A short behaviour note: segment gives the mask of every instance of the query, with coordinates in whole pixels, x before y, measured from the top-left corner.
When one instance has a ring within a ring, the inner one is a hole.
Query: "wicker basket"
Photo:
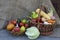
[[[42,23],[40,23],[39,26],[39,28],[38,28],[42,36],[43,35],[49,35],[53,33],[53,29],[55,28],[55,24],[52,24],[46,25]],[[32,23],[31,21],[31,26],[37,26],[37,23]]]
[[[40,23],[39,30],[41,33],[41,35],[49,35],[53,33],[53,28],[54,30],[55,26],[54,24],[50,25],[48,25],[41,24]]]
[[[23,33],[19,32],[12,33],[10,32],[13,36],[19,36],[24,34],[24,31]]]

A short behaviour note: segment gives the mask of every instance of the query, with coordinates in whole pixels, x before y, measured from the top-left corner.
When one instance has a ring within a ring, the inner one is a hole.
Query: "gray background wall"
[[[6,20],[14,19],[20,17],[18,18],[22,18],[30,14],[29,12],[31,12],[35,10],[37,9],[35,8],[41,7],[39,6],[44,5],[50,8],[53,8],[54,9],[54,8],[51,2],[49,1],[51,0],[0,0],[0,17],[1,15],[0,20],[0,29],[4,27],[3,25],[4,25]],[[59,24],[59,18],[55,10],[54,10],[54,14],[56,17],[58,23],[56,24]],[[2,18],[2,19],[1,20],[1,18]]]

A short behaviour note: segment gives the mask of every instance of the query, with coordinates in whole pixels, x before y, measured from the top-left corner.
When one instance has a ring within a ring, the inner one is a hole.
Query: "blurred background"
[[[51,0],[59,16],[60,18],[60,0]]]

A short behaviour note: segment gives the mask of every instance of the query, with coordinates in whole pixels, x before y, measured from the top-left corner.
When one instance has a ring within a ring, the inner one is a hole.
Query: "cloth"
[[[53,8],[55,17],[56,17],[57,24],[59,24],[60,26],[60,22],[59,19],[60,21],[59,17],[56,12],[50,0],[0,0],[0,29],[4,28],[7,23],[6,22],[12,19],[21,18],[23,18],[30,14],[31,12],[36,10],[36,9],[42,5],[44,5],[49,8]],[[58,27],[57,25],[56,27]],[[59,31],[59,30],[58,29],[58,31]],[[2,34],[2,36],[3,36],[3,35]],[[0,37],[1,37],[1,36],[0,35]],[[12,38],[13,38],[13,37],[12,36]]]

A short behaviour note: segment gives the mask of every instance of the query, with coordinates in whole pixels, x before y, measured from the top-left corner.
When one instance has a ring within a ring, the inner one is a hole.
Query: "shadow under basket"
[[[46,36],[52,34],[56,24],[54,23],[55,24],[51,24],[45,25],[47,24],[40,23],[38,28],[41,34],[42,35]],[[34,25],[32,26],[37,26],[37,23],[32,23],[31,21],[31,26]]]

